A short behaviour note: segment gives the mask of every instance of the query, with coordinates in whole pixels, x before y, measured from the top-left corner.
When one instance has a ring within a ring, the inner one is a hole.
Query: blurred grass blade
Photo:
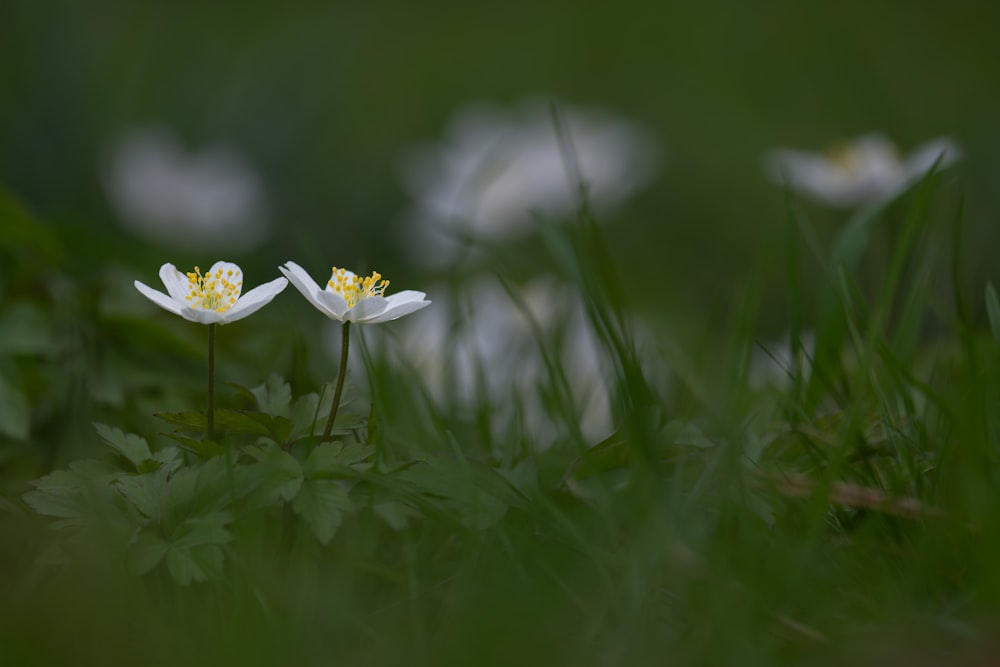
[[[992,282],[988,282],[986,287],[985,302],[988,317],[991,331],[995,341],[1000,342],[1000,299],[998,299],[997,291]]]

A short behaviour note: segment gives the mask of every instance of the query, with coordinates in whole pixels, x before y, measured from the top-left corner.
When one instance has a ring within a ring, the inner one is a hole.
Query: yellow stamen
[[[240,271],[227,270],[225,277],[221,268],[214,273],[203,277],[197,265],[193,271],[186,274],[189,284],[189,294],[184,298],[191,302],[193,307],[218,312],[224,312],[233,306],[238,300],[242,285],[241,275]]]
[[[369,276],[363,278],[352,274],[348,274],[345,269],[333,267],[332,276],[327,285],[346,300],[348,307],[354,307],[361,299],[377,296],[383,296],[386,289],[390,284],[388,280],[384,280],[379,272],[374,272]]]
[[[866,150],[858,145],[852,143],[840,142],[832,145],[825,152],[828,158],[838,169],[848,174],[856,174],[860,172],[868,161],[871,150]],[[885,152],[890,159],[899,161],[899,156],[894,147],[888,147],[888,150],[880,150],[880,154]]]

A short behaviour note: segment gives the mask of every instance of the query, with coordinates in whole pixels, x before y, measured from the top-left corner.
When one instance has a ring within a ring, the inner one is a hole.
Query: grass
[[[687,338],[684,325],[657,330],[645,346],[626,279],[586,207],[569,228],[540,224],[540,238],[561,280],[573,286],[601,355],[616,431],[599,443],[588,440],[561,336],[534,320],[516,282],[502,282],[511,302],[527,320],[540,363],[534,383],[503,395],[484,380],[498,368],[478,367],[471,388],[453,379],[438,394],[371,335],[359,338],[366,379],[350,378],[334,446],[316,443],[314,425],[325,416],[309,366],[309,355],[282,333],[262,333],[253,351],[295,348],[293,355],[249,356],[224,372],[261,384],[220,399],[219,442],[205,437],[196,381],[178,379],[191,369],[160,366],[162,388],[153,391],[136,369],[145,344],[120,333],[149,323],[114,319],[121,345],[109,352],[126,397],[117,405],[92,404],[84,416],[125,426],[141,439],[67,420],[58,409],[29,415],[35,431],[21,449],[9,447],[0,517],[0,658],[10,664],[352,664],[356,665],[667,664],[812,665],[841,664],[992,664],[1000,589],[997,444],[1000,364],[995,291],[962,285],[962,253],[942,251],[942,239],[959,247],[962,212],[941,215],[934,174],[882,210],[847,225],[833,243],[817,242],[797,203],[790,201],[784,272],[792,353],[764,386],[750,380],[753,351],[773,347],[756,334],[766,276],[753,276],[726,321]],[[101,462],[29,495],[25,470],[48,472],[31,447],[70,441]],[[2,369],[36,406],[58,356],[21,351]],[[34,277],[16,262],[20,244],[7,265],[7,300],[21,300]],[[111,327],[99,311],[79,315],[100,350]],[[186,341],[167,339],[173,359],[191,359]],[[157,400],[171,413],[160,422],[140,408]],[[546,424],[544,440],[530,418],[540,410]],[[60,531],[31,509],[65,520]],[[160,544],[177,558],[152,559]],[[821,267],[815,281],[804,278],[806,267]],[[266,371],[254,358],[276,359]]]

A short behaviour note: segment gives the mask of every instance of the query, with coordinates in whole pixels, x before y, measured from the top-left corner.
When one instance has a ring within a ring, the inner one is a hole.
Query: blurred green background
[[[559,2],[470,3],[453,1],[140,3],[112,0],[91,2],[8,0],[0,6],[0,183],[32,211],[81,243],[80,254],[96,258],[112,252],[150,277],[162,259],[185,265],[215,260],[194,246],[186,252],[147,250],[121,230],[100,182],[113,144],[128,130],[156,124],[176,132],[190,150],[220,142],[240,151],[262,175],[274,233],[263,249],[228,258],[265,271],[290,257],[316,268],[332,262],[364,264],[409,280],[417,269],[398,242],[407,196],[400,186],[400,158],[415,141],[439,139],[454,111],[475,100],[510,106],[530,94],[565,104],[606,108],[655,132],[662,158],[655,182],[613,215],[615,253],[631,262],[649,305],[722,299],[782,241],[786,217],[781,190],[766,181],[759,162],[764,150],[777,146],[818,149],[865,132],[884,131],[905,151],[934,136],[951,135],[965,150],[963,189],[969,198],[969,248],[994,248],[1000,201],[1000,40],[1000,8],[980,0],[812,3],[790,1],[675,3],[629,0],[612,5]],[[967,262],[972,274],[991,272],[990,252]],[[830,226],[829,214],[816,207],[817,224]]]
[[[950,135],[966,154],[934,197],[943,229],[954,222],[960,198],[966,201],[962,276],[975,295],[986,279],[1000,280],[991,250],[1000,244],[1000,41],[1000,8],[978,1],[798,3],[793,1],[664,3],[629,0],[613,7],[564,2],[487,4],[451,2],[305,3],[222,2],[205,4],[8,0],[0,5],[0,187],[64,249],[37,265],[83,286],[83,295],[43,288],[79,310],[56,309],[78,322],[89,310],[141,317],[152,310],[130,288],[134,278],[158,287],[155,270],[167,260],[185,269],[222,258],[241,263],[252,285],[277,276],[275,266],[292,258],[319,276],[332,264],[383,272],[396,287],[440,292],[441,278],[455,271],[447,264],[431,268],[410,250],[411,196],[403,186],[402,167],[416,145],[444,141],[458,111],[478,102],[513,111],[526,98],[549,100],[561,108],[601,109],[646,130],[660,157],[651,182],[604,216],[610,249],[630,287],[630,306],[663,331],[697,333],[745,308],[763,335],[778,336],[789,327],[784,269],[789,212],[786,195],[763,174],[761,157],[777,146],[817,150],[867,132],[884,131],[905,153],[930,138]],[[221,144],[237,152],[260,178],[271,234],[258,244],[183,242],[157,246],[124,226],[107,190],[114,150],[128,133],[147,127],[171,132],[189,157]],[[519,282],[546,272],[551,258],[538,238],[529,236],[488,255],[470,270]],[[803,200],[793,206],[821,243],[834,237],[847,215]],[[319,324],[300,317],[297,300],[285,298],[266,310],[258,324],[294,322],[294,334],[314,339]],[[156,359],[145,331],[125,334],[143,354],[120,364],[150,370],[148,383],[177,364]],[[108,332],[90,332],[79,347],[84,359],[101,359],[100,343],[126,350]],[[200,363],[200,332],[172,326],[192,365],[187,374]],[[270,351],[284,375],[305,377],[280,341]],[[24,267],[9,299],[32,292],[32,255],[21,254]],[[111,367],[79,371],[86,384],[121,374]],[[802,278],[805,294],[823,278],[805,261]],[[332,359],[312,368],[312,383],[332,376]],[[232,373],[261,350],[250,347]],[[132,392],[114,389],[113,404]]]
[[[730,495],[729,453],[743,452],[744,406],[727,394],[751,340],[788,330],[790,289],[808,306],[824,276],[802,246],[801,285],[784,277],[790,208],[821,244],[833,238],[848,216],[807,201],[793,202],[762,171],[761,157],[778,146],[817,150],[867,132],[884,131],[905,153],[929,139],[950,135],[966,156],[936,184],[926,227],[942,251],[919,244],[937,284],[946,285],[949,227],[964,219],[960,271],[972,309],[981,309],[984,282],[1000,280],[994,257],[1000,230],[1000,4],[973,0],[676,3],[629,0],[610,5],[569,2],[213,2],[0,0],[0,476],[3,513],[28,523],[15,504],[30,479],[100,450],[90,421],[156,437],[165,429],[152,413],[196,408],[204,392],[205,330],[156,310],[131,288],[135,278],[157,288],[156,269],[168,260],[184,270],[225,258],[243,265],[249,286],[275,278],[278,264],[294,259],[319,277],[333,264],[383,272],[398,289],[419,289],[443,306],[451,273],[499,274],[516,286],[546,271],[552,250],[536,235],[498,246],[469,266],[432,266],[413,255],[407,228],[412,201],[400,174],[415,145],[444,139],[458,111],[477,101],[513,110],[526,98],[548,99],[560,107],[604,109],[647,130],[661,157],[653,181],[603,218],[610,252],[629,291],[629,305],[650,324],[681,387],[669,403],[679,420],[694,414],[727,437],[719,471],[693,477],[705,490],[688,495],[680,483],[647,520],[627,503],[617,504],[607,540],[583,503],[576,517],[599,537],[581,543],[596,563],[574,571],[601,624],[608,615],[601,570],[632,573],[628,586],[608,586],[624,603],[622,652],[649,626],[647,654],[662,655],[658,621],[674,616],[674,589],[686,601],[672,630],[707,655],[764,645],[739,664],[770,664],[767,644],[780,644],[770,606],[754,607],[734,581],[804,618],[845,628],[835,639],[911,606],[913,615],[943,608],[941,627],[973,606],[996,601],[994,466],[978,463],[971,442],[993,455],[991,434],[974,431],[992,412],[993,346],[949,376],[963,353],[925,340],[927,356],[945,358],[942,384],[961,409],[949,445],[969,454],[951,469],[953,489],[967,488],[982,531],[968,531],[963,513],[929,531],[896,561],[897,545],[888,540],[874,558],[868,542],[827,541],[823,498],[773,531]],[[125,227],[106,190],[115,147],[129,132],[153,126],[174,133],[190,156],[220,144],[238,152],[260,177],[271,234],[260,244],[153,243]],[[335,376],[330,327],[289,290],[252,321],[219,330],[218,378],[256,386],[277,371],[300,396]],[[494,615],[563,618],[555,589],[522,608],[509,601],[534,595],[537,580],[552,586],[545,563],[562,572],[562,547],[476,549],[469,541],[466,576],[454,579],[458,642],[495,632]],[[452,533],[429,521],[430,540],[408,532],[402,553],[390,534],[387,563],[428,563],[427,582],[452,581],[453,553],[440,547]],[[4,589],[32,591],[20,572],[38,572],[28,530],[11,523],[0,542]],[[387,628],[419,628],[438,600],[411,593],[424,586],[387,579]],[[84,570],[78,599],[61,618],[92,620],[95,596],[120,601],[113,618],[143,618],[128,596],[115,598]],[[878,276],[907,208],[891,206],[863,261],[859,283]],[[27,616],[11,595],[12,628],[39,627],[66,600],[57,578]],[[287,588],[290,609],[299,591],[321,591],[320,611],[349,610],[367,591],[341,598],[335,585],[316,589],[310,571]],[[274,619],[257,622],[239,587],[250,630],[235,622],[225,639],[249,654],[266,641]],[[526,552],[552,555],[512,593],[492,568],[494,559],[519,570]],[[400,430],[423,424],[420,403],[402,400],[389,422]],[[935,302],[913,330],[932,335],[956,310]],[[346,560],[380,550],[383,537],[360,540],[349,534]],[[192,627],[216,612],[190,595]],[[462,590],[469,581],[481,582],[498,606]],[[538,535],[527,520],[514,547],[535,545]],[[556,647],[543,623],[530,636],[539,646]],[[49,644],[57,653],[74,642],[27,639],[25,646]],[[722,575],[705,575],[688,544]],[[284,587],[267,562],[260,580]],[[878,538],[884,526],[879,519],[863,529]],[[111,623],[99,637],[129,634]],[[958,326],[970,351],[977,344],[971,332]],[[383,612],[378,596],[358,607]],[[908,298],[923,306],[920,280]],[[662,540],[667,518],[679,538]],[[163,625],[163,646],[180,634]],[[868,418],[862,399],[850,416]],[[985,331],[985,316],[978,312],[971,324]],[[495,644],[518,647],[499,632]],[[417,387],[388,386],[402,396]],[[972,386],[984,401],[966,400]]]

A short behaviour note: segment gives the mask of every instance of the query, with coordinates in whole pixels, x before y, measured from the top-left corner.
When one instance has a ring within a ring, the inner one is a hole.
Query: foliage
[[[294,370],[281,374],[250,357],[237,371],[255,382],[233,382],[210,435],[198,391],[181,380],[148,419],[126,398],[115,412],[121,426],[67,427],[64,436],[89,453],[4,496],[2,515],[5,607],[0,618],[0,656],[19,663],[96,661],[131,664],[153,654],[168,662],[425,664],[639,664],[668,657],[677,664],[828,664],[908,661],[918,653],[952,662],[987,650],[1000,588],[994,565],[1000,550],[1000,523],[996,515],[1000,399],[997,295],[987,284],[972,299],[963,287],[961,253],[941,253],[945,225],[961,226],[962,215],[939,217],[933,205],[948,194],[931,174],[898,199],[847,223],[833,240],[818,242],[798,203],[790,201],[786,277],[792,324],[788,356],[756,335],[760,285],[746,285],[723,321],[709,321],[691,335],[681,325],[655,330],[655,348],[669,370],[656,366],[641,347],[630,286],[584,201],[573,228],[540,224],[540,246],[559,275],[579,293],[600,349],[615,431],[595,444],[584,435],[559,346],[536,322],[514,279],[503,282],[544,359],[536,386],[556,431],[543,439],[527,427],[521,395],[502,413],[480,382],[469,396],[434,396],[416,370],[363,343],[366,383],[353,374],[329,441],[318,435],[329,409],[331,389]],[[21,347],[13,391],[47,393],[23,379],[71,356],[39,337],[39,348]],[[4,437],[31,446],[46,439],[45,416],[29,402],[27,422],[10,419]],[[765,380],[753,379],[754,350],[769,352]],[[824,278],[813,292],[799,275],[811,263]],[[164,370],[161,383],[184,377],[184,368]],[[33,312],[59,317],[44,297]],[[169,347],[166,333],[141,342]],[[940,276],[950,270],[953,290],[942,290]],[[87,642],[48,641],[48,634]],[[114,381],[132,387],[127,371]]]

